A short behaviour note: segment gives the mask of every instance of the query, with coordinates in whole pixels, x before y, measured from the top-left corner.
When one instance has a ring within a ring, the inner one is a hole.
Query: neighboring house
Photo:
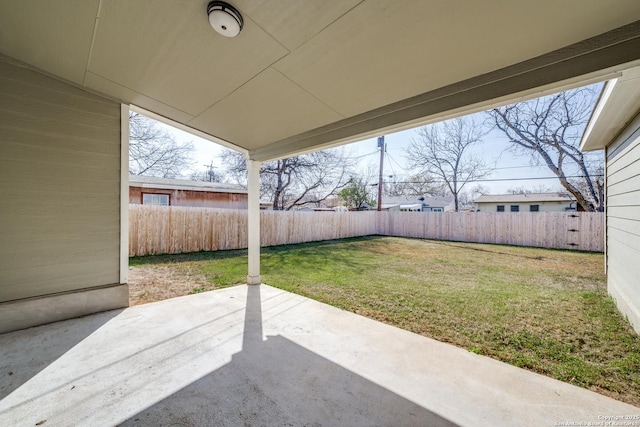
[[[568,195],[557,193],[537,193],[535,194],[514,194],[492,195],[482,195],[475,199],[474,203],[478,212],[555,212],[576,211],[576,205],[575,199]]]
[[[183,180],[131,175],[129,179],[129,204],[136,204],[174,206],[204,207],[215,208],[247,209],[247,190],[238,185],[198,181]]]
[[[383,199],[382,210],[397,211],[428,212],[445,212],[454,210],[453,198],[421,196],[415,196],[413,197],[397,197],[385,198]]]
[[[605,271],[607,275],[608,291],[615,300],[620,311],[628,317],[636,332],[640,333],[640,252],[640,67],[636,67],[621,72],[619,76],[606,84],[581,142],[581,149],[585,151],[606,150],[606,210]]]
[[[297,205],[289,209],[299,211],[328,211],[332,212],[337,211],[336,208],[339,207],[344,207],[341,200],[337,197],[330,197],[322,201],[316,202],[307,202],[303,204]]]

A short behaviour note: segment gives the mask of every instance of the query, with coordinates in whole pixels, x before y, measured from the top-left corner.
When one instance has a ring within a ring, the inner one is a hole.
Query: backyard
[[[634,405],[640,405],[640,339],[617,310],[607,293],[602,254],[533,248],[388,237],[364,237],[358,238],[262,248],[262,282],[289,291],[484,355],[582,387]],[[246,278],[247,255],[245,250],[130,257],[130,296],[132,305],[211,290],[243,283]]]

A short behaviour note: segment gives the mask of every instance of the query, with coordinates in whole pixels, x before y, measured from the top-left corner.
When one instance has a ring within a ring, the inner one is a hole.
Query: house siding
[[[0,303],[62,295],[83,290],[101,289],[100,294],[106,295],[104,288],[120,282],[120,175],[121,107],[119,103],[105,99],[28,69],[0,60],[0,198]],[[39,315],[41,323],[84,313],[71,310],[50,317]],[[91,311],[101,310],[96,304],[84,302],[85,308]],[[116,305],[122,306],[123,294],[119,289]]]
[[[492,203],[476,202],[477,209],[482,212],[497,212],[497,206],[500,205],[505,207],[505,212],[509,212],[511,204],[519,206],[519,212],[529,212],[530,205],[539,205],[539,212],[565,212],[570,206],[570,202],[546,202],[532,201],[530,202],[508,202]]]
[[[170,199],[170,205],[175,206],[216,208],[247,209],[248,194],[236,193],[199,191],[187,190],[146,188],[130,186],[129,191],[129,204],[142,204],[142,194],[168,194]]]
[[[608,288],[609,292],[614,298],[619,308],[629,319],[637,332],[640,332],[640,265],[638,261],[640,257],[640,116],[637,116],[612,144],[606,149],[607,191],[607,240],[606,245]]]

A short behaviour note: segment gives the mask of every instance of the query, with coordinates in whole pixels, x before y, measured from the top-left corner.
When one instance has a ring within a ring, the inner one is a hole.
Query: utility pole
[[[378,189],[377,208],[378,212],[382,210],[382,198],[383,176],[383,168],[384,154],[386,150],[385,147],[384,135],[378,137],[378,147],[380,150],[380,167],[379,172]]]
[[[214,170],[213,161],[210,161],[212,162],[208,165],[203,165],[208,168],[207,169],[206,173],[207,175],[207,180],[210,182],[214,182],[215,174]]]

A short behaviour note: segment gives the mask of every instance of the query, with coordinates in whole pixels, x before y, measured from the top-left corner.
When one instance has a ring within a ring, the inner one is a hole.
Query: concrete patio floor
[[[118,310],[0,335],[0,426],[152,425],[209,426],[530,426],[587,425],[607,425],[604,417],[640,414],[640,409],[597,394],[478,355],[287,292],[264,285],[235,287]]]

